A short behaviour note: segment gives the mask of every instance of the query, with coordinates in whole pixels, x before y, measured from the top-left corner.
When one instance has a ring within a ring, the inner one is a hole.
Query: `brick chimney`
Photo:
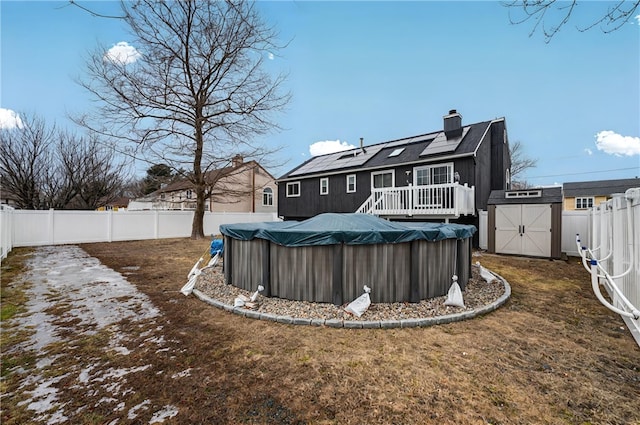
[[[444,132],[447,139],[451,139],[462,135],[462,116],[455,109],[451,109],[448,114],[444,116]]]
[[[243,164],[243,159],[242,155],[238,154],[236,154],[232,159],[232,166],[235,168]]]

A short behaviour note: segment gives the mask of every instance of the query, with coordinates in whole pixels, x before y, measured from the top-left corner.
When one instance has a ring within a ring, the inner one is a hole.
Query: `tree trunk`
[[[196,187],[196,207],[193,218],[192,227],[191,239],[197,240],[205,238],[203,222],[205,209],[204,188],[202,187]]]

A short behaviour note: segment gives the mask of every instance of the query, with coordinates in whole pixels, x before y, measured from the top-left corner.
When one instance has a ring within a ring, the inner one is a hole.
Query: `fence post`
[[[159,237],[159,210],[154,210],[154,239],[158,239]]]
[[[108,218],[107,229],[107,240],[108,242],[112,242],[113,227],[113,210],[109,210],[107,211],[108,215],[107,220]]]
[[[48,214],[48,242],[50,245],[54,245],[54,214],[55,210],[52,208],[50,208]]]

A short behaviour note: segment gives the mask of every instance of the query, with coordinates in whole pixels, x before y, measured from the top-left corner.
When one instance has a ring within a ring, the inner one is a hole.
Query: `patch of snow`
[[[149,424],[160,423],[164,422],[165,419],[169,419],[177,415],[179,412],[178,408],[172,405],[166,405],[159,411],[155,412],[149,422]]]
[[[191,368],[189,368],[185,370],[174,374],[172,375],[172,379],[180,378],[185,377],[191,376]]]
[[[144,400],[143,402],[135,406],[130,409],[127,415],[128,420],[132,420],[136,418],[138,414],[138,410],[148,410],[147,406],[151,404],[150,400]]]
[[[115,347],[111,348],[117,353],[123,355],[128,355],[132,352],[130,350],[125,347],[121,346],[119,347]]]
[[[35,412],[32,419],[52,425],[70,421],[65,414],[65,405],[58,400],[58,384],[66,375],[48,379],[32,370],[47,372],[59,356],[48,355],[47,346],[56,343],[63,343],[70,351],[77,347],[76,338],[83,335],[92,335],[100,331],[110,333],[109,348],[122,355],[132,353],[125,345],[128,336],[121,331],[118,324],[122,321],[163,329],[154,323],[160,313],[147,296],[139,291],[119,273],[105,266],[78,246],[59,246],[38,247],[26,262],[27,269],[16,286],[21,285],[27,299],[24,312],[7,321],[8,325],[31,331],[31,336],[16,349],[33,352],[37,359],[34,369],[20,371],[16,368],[11,372],[24,374],[19,386],[23,397],[17,404]],[[151,365],[95,372],[101,367],[99,363],[87,366],[92,359],[85,359],[84,366],[79,366],[75,383],[71,383],[70,388],[85,388],[85,394],[99,394],[93,382],[120,398],[104,397],[97,404],[117,404],[113,411],[125,411],[125,401],[118,403],[124,396],[133,392],[131,388],[121,389],[125,375],[149,369]],[[131,409],[128,417],[135,416],[137,410],[147,409],[148,401]],[[164,338],[156,338],[153,342],[160,346],[164,344]],[[153,336],[152,330],[145,336]],[[110,423],[116,425],[118,419]]]
[[[67,376],[66,375],[62,375],[53,378],[47,379],[40,377],[37,378],[38,383],[34,390],[24,391],[32,396],[29,399],[18,402],[18,406],[27,405],[27,409],[35,412],[39,414],[45,413],[57,407],[57,389],[54,385]]]

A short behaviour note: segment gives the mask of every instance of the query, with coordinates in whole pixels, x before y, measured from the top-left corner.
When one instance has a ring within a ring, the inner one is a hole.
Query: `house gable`
[[[278,214],[289,219],[302,219],[326,212],[354,212],[371,196],[372,175],[385,171],[390,171],[394,187],[415,185],[416,178],[414,174],[431,166],[439,173],[449,173],[451,182],[455,181],[475,187],[481,194],[476,200],[476,209],[485,209],[490,190],[507,189],[506,178],[510,164],[504,118],[462,126],[456,131],[455,125],[447,131],[439,131],[390,141],[311,158],[278,179],[279,193]],[[347,192],[347,177],[355,174],[357,191]],[[294,196],[286,191],[286,185],[293,182],[299,190]],[[325,195],[320,195],[320,185],[326,186],[330,187]],[[448,116],[460,117],[456,112]]]

